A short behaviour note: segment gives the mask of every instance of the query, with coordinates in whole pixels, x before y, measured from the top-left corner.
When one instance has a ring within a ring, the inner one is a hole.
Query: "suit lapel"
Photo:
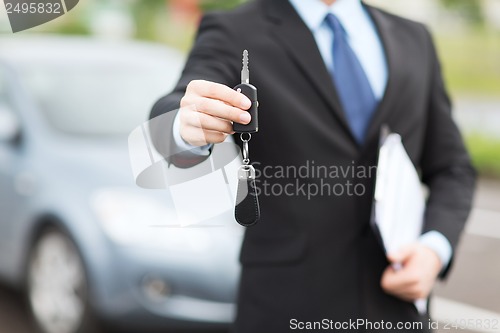
[[[330,74],[324,63],[323,59],[320,53],[313,35],[292,6],[287,0],[268,0],[262,2],[268,7],[266,13],[272,24],[271,33],[276,40],[288,50],[287,52],[308,80],[314,85],[321,96],[327,103],[337,119],[342,125],[353,143],[357,143],[356,142],[342,108]]]
[[[387,63],[388,73],[388,81],[384,95],[374,114],[367,131],[366,140],[363,148],[371,147],[370,143],[374,140],[379,140],[380,127],[386,122],[391,112],[394,112],[392,105],[395,100],[395,95],[398,89],[398,82],[401,82],[399,78],[399,74],[405,65],[404,61],[405,57],[401,54],[401,50],[404,49],[404,45],[405,41],[398,38],[397,30],[393,27],[390,20],[380,11],[372,7],[365,5],[375,25],[384,50]]]

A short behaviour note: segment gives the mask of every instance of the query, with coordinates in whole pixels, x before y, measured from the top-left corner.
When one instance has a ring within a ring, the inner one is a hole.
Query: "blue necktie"
[[[367,77],[357,57],[347,42],[345,31],[337,17],[332,14],[327,14],[326,21],[334,33],[333,54],[334,70],[332,76],[342,105],[351,129],[354,136],[361,145],[364,142],[368,126],[375,111],[378,103]]]

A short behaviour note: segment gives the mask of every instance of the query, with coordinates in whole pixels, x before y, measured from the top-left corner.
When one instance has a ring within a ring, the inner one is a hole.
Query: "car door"
[[[12,82],[8,79],[11,74],[0,62],[0,273],[11,273],[8,270],[16,265],[12,250],[14,232],[16,231],[16,223],[20,215],[23,200],[16,188],[16,171],[20,162],[22,151],[21,143],[19,139],[21,129],[20,118],[15,106],[12,93],[13,89]]]

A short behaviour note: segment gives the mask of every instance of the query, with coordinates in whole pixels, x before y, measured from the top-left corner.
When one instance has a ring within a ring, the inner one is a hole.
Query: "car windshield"
[[[166,64],[162,64],[158,66],[125,63],[119,64],[108,63],[101,61],[76,66],[46,65],[30,65],[22,67],[22,76],[30,92],[34,97],[48,121],[55,129],[70,134],[88,136],[105,136],[126,135],[146,120],[149,112],[155,100],[172,88],[178,75],[178,66]]]

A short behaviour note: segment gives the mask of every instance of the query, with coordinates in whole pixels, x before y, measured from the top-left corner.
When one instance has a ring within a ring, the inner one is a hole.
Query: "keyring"
[[[241,133],[240,138],[242,142],[248,142],[250,141],[252,137],[251,133]],[[246,139],[244,139],[244,135],[247,134],[248,136],[248,138]]]
[[[248,165],[250,161],[249,158],[249,148],[248,141],[243,141],[243,163],[246,165]]]
[[[247,165],[250,163],[249,154],[249,145],[248,143],[251,139],[251,135],[250,133],[242,133],[240,136],[240,138],[243,143],[243,162],[246,166]],[[245,140],[244,136],[246,134],[249,136]]]

